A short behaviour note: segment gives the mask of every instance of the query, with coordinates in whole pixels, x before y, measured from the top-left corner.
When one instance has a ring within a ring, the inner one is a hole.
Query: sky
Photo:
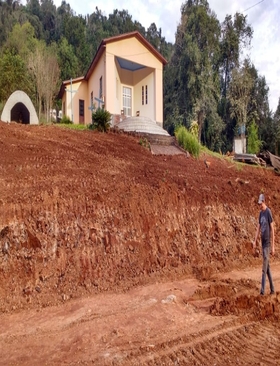
[[[237,12],[240,12],[247,16],[247,20],[253,29],[254,33],[250,48],[247,53],[257,70],[260,76],[264,76],[269,89],[269,104],[272,111],[276,111],[280,94],[280,9],[280,0],[207,0],[212,11],[216,13],[217,17],[220,22],[224,20],[226,15],[233,15]],[[92,14],[97,8],[106,16],[113,13],[114,9],[125,10],[131,15],[133,21],[138,21],[147,29],[154,22],[158,29],[161,28],[162,35],[168,42],[175,43],[175,35],[181,16],[181,5],[186,2],[182,0],[72,0],[65,1],[70,4],[72,10],[78,15]],[[52,0],[57,7],[61,5],[61,0]]]

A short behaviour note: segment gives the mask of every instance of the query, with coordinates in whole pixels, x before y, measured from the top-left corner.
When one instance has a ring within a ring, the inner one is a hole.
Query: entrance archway
[[[1,116],[1,120],[4,122],[10,122],[14,121],[19,123],[30,124],[39,124],[38,117],[32,102],[28,95],[24,92],[18,90],[11,94],[6,103]]]
[[[13,108],[11,110],[11,121],[13,121],[24,124],[29,124],[30,122],[30,113],[26,106],[22,103],[21,102],[16,104],[15,104]]]

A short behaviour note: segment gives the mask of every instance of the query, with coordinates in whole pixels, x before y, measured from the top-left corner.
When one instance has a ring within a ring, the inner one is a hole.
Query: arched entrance
[[[31,100],[25,92],[18,90],[11,94],[7,101],[5,105],[0,119],[4,122],[10,122],[14,121],[19,123],[30,124],[39,124],[38,116]]]
[[[21,102],[16,104],[15,104],[13,108],[11,110],[11,121],[13,121],[24,124],[30,124],[30,113],[26,106],[22,103]]]

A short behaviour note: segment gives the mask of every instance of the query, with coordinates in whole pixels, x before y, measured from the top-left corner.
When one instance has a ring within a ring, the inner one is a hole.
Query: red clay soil
[[[105,134],[88,131],[75,131],[54,126],[35,126],[0,123],[0,281],[0,365],[276,365],[280,364],[280,268],[278,235],[280,204],[280,178],[271,169],[233,163],[229,158],[221,156],[216,158],[202,154],[198,160],[184,155],[154,155],[133,136],[112,132]],[[276,230],[276,256],[270,260],[277,294],[270,296],[268,283],[265,296],[259,296],[262,257],[252,251],[258,214],[257,197],[262,190],[274,215]],[[204,159],[211,163],[207,169]]]

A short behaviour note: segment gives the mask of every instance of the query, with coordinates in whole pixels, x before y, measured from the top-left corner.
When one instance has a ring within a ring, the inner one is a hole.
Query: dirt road
[[[267,295],[263,297],[258,296],[260,273],[260,268],[251,268],[241,271],[235,270],[229,273],[215,276],[204,283],[189,277],[184,280],[153,284],[134,288],[125,293],[115,293],[101,294],[70,301],[61,305],[38,310],[24,311],[13,314],[4,314],[0,315],[1,327],[0,335],[1,357],[1,365],[143,365],[278,365],[280,359],[279,292],[273,296]],[[276,287],[280,289],[280,277],[279,262],[273,262],[272,266]],[[219,309],[218,302],[224,304]]]

